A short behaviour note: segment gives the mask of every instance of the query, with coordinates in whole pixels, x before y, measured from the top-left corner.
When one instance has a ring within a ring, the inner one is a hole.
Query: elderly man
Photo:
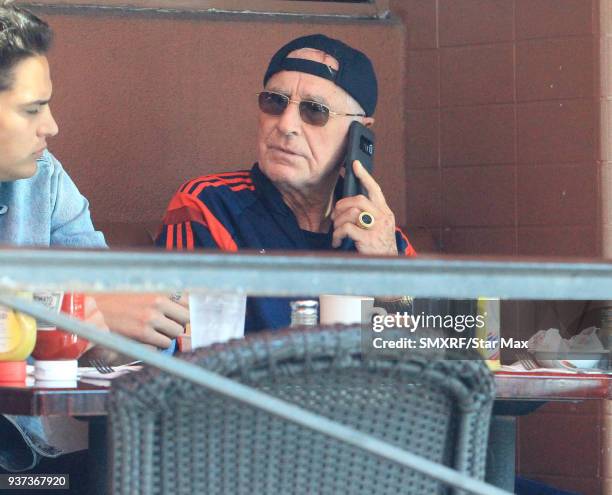
[[[378,184],[358,161],[351,165],[367,194],[341,199],[341,172],[349,127],[353,119],[372,127],[377,98],[377,82],[373,67],[367,56],[339,41],[322,35],[311,35],[291,41],[274,55],[264,76],[264,89],[259,95],[258,161],[250,170],[205,176],[186,182],[171,200],[157,244],[168,249],[216,248],[232,252],[242,248],[269,250],[328,250],[339,247],[344,237],[352,239],[357,252],[373,255],[415,255],[414,251],[404,234],[395,225],[394,217]],[[246,332],[289,325],[290,314],[288,300],[284,298],[251,298],[247,304]],[[369,212],[374,219],[371,229],[359,222],[361,212]]]
[[[106,248],[103,234],[94,230],[90,216],[89,206],[59,162],[47,149],[47,140],[59,132],[49,106],[52,90],[49,66],[46,56],[53,35],[48,25],[28,11],[0,0],[0,243],[14,245]],[[165,348],[169,347],[189,317],[188,309],[169,298],[158,295],[106,295],[86,300],[86,319],[99,326],[104,326],[104,319],[113,330],[135,338],[145,343]],[[35,466],[41,455],[54,457],[66,450],[75,450],[85,446],[73,441],[81,423],[63,424],[56,418],[45,418],[46,424],[36,418],[0,416],[0,465],[13,471]],[[48,444],[48,435],[51,431],[57,439],[66,440],[72,445]],[[71,439],[58,433],[63,429],[70,433]],[[19,434],[10,423],[20,429]],[[21,434],[27,443],[20,441]]]

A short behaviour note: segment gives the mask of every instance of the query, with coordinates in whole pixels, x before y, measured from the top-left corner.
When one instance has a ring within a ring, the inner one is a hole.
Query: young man
[[[52,95],[52,84],[47,56],[53,33],[46,23],[29,12],[0,0],[0,244],[28,246],[60,246],[86,248],[106,248],[104,236],[93,228],[88,201],[82,196],[59,162],[47,149],[47,140],[58,133],[58,126],[53,117],[49,105]],[[168,348],[190,317],[187,308],[164,295],[119,295],[109,294],[87,299],[87,320],[104,327],[104,320],[115,331],[160,348]],[[41,455],[56,457],[68,448],[76,450],[85,446],[72,441],[79,435],[71,435],[84,425],[74,420],[71,426],[50,418],[47,424],[36,418],[12,416],[0,418],[0,466],[12,470],[26,469],[35,465]],[[60,443],[49,444],[50,432]],[[96,302],[105,317],[96,309]],[[10,422],[20,430],[20,436]]]

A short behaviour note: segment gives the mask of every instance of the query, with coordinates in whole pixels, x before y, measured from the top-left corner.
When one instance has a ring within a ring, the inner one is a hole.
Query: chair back
[[[319,494],[424,494],[449,493],[440,482],[356,448],[155,369],[146,367],[143,371],[114,380],[109,412],[112,460],[112,494],[204,494],[208,495]],[[484,477],[487,440],[494,393],[493,378],[482,360],[447,360],[443,355],[403,349],[382,353],[366,352],[359,326],[271,332],[198,350],[180,357],[200,366],[378,438],[386,442],[479,479]]]

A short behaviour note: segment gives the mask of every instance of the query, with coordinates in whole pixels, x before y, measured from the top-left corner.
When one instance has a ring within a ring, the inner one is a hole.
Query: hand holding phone
[[[349,131],[347,147],[347,152],[344,163],[345,171],[343,193],[343,198],[360,194],[367,195],[360,182],[355,175],[353,169],[353,162],[358,159],[365,169],[371,174],[374,167],[373,157],[375,149],[375,137],[372,131],[358,121],[353,121],[350,126]],[[354,245],[353,240],[346,236],[342,242],[340,250],[351,250]]]

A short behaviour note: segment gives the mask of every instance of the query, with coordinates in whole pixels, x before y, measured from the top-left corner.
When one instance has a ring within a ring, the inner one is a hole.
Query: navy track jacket
[[[256,164],[249,170],[208,175],[191,180],[182,185],[172,199],[164,217],[162,229],[156,241],[157,245],[172,250],[193,250],[199,248],[209,248],[231,251],[242,249],[258,250],[262,253],[273,250],[293,251],[298,250],[331,250],[332,233],[314,233],[300,229],[294,214],[284,202],[279,191]],[[245,332],[282,328],[290,324],[290,312],[289,301],[297,298],[250,297],[247,301]],[[400,255],[411,256],[417,255],[404,233],[396,227],[396,241]],[[338,199],[342,191],[342,185],[340,179],[335,191]],[[313,295],[304,297],[317,298]]]

